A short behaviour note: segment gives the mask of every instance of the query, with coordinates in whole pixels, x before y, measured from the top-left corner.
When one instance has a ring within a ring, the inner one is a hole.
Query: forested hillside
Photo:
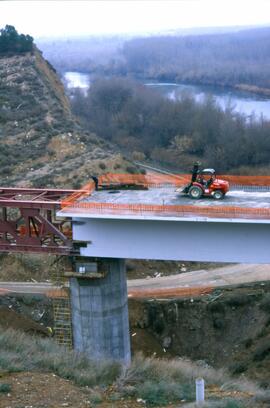
[[[123,52],[126,62],[127,71],[152,78],[189,82],[225,85],[248,84],[264,88],[270,88],[269,70],[270,66],[270,28],[263,29],[256,29],[229,34],[175,37],[152,37],[141,39],[135,39],[124,44]]]
[[[270,129],[270,122],[263,119],[259,121],[252,117],[247,120],[245,116],[237,113],[230,106],[224,111],[211,96],[199,103],[190,94],[183,94],[181,99],[176,101],[166,99],[156,92],[140,84],[121,78],[99,80],[93,83],[86,97],[78,91],[72,102],[74,113],[81,118],[88,130],[96,133],[105,139],[116,144],[122,149],[131,152],[134,159],[141,160],[145,158],[185,171],[190,167],[195,160],[202,160],[205,165],[215,167],[218,172],[259,173],[269,173]]]
[[[155,79],[227,86],[256,86],[260,88],[270,88],[269,70],[270,66],[270,28],[255,28],[217,34],[152,36],[131,39],[123,37],[79,38],[62,40],[56,39],[52,41],[40,40],[39,44],[46,57],[59,71],[75,71],[100,74],[149,78]]]
[[[6,27],[0,30],[0,54],[10,55],[15,54],[19,54],[33,51],[33,38],[29,35],[19,34],[16,30],[14,26],[6,25]]]

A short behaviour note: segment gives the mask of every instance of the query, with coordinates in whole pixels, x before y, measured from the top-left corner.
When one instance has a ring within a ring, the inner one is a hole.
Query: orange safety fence
[[[0,288],[0,296],[5,295],[8,293],[13,292],[11,290],[3,288]]]
[[[45,293],[49,298],[58,299],[65,299],[69,297],[69,293],[67,289],[61,288],[57,288],[49,290]]]
[[[108,173],[99,177],[99,185],[102,186],[118,185],[125,184],[142,185],[146,187],[152,187],[165,185],[170,184],[176,186],[180,186],[185,184],[190,181],[190,175],[176,175],[152,174],[148,174],[144,175],[140,174],[120,174]]]
[[[165,298],[188,297],[195,297],[204,295],[212,293],[214,288],[212,287],[205,287],[181,288],[165,288],[155,289],[157,288],[149,289],[136,289],[128,288],[128,298]]]
[[[202,295],[210,294],[214,289],[213,287],[204,286],[200,287],[193,287],[189,288],[183,287],[173,288],[147,289],[141,288],[143,289],[138,289],[128,288],[128,297],[131,298],[149,298],[149,297],[153,298],[189,297],[194,297]],[[69,297],[67,289],[58,288],[56,289],[52,289],[46,292],[46,295],[50,298],[57,299],[61,299],[59,298],[65,299]]]
[[[95,189],[95,185],[94,181],[90,181],[90,182],[86,184],[83,188],[79,190],[65,198],[61,201],[61,208],[68,206],[71,206],[79,200],[89,196]]]
[[[217,177],[228,181],[231,185],[246,186],[270,186],[270,176],[249,176],[229,175],[221,175]]]
[[[84,213],[85,211],[94,213],[113,214],[119,214],[123,215],[127,214],[146,215],[171,216],[185,217],[186,216],[199,216],[217,218],[253,218],[270,219],[270,208],[258,208],[229,206],[208,206],[204,207],[200,206],[184,205],[162,205],[140,204],[121,204],[109,203],[87,202],[76,202],[72,204],[72,209],[76,209],[76,212]]]
[[[253,218],[270,219],[270,208],[257,208],[234,206],[210,206],[186,205],[167,205],[145,204],[127,204],[104,202],[84,202],[83,199],[90,196],[95,189],[95,183],[92,181],[78,191],[61,201],[61,209],[71,208],[81,213],[86,211],[94,213],[127,214],[153,215],[166,216],[199,216],[219,218]],[[99,186],[112,186],[126,184],[142,185],[146,187],[155,187],[171,185],[178,186],[185,184],[190,181],[190,175],[178,175],[180,176],[157,174],[146,175],[116,174],[109,173],[99,177]],[[228,180],[230,184],[255,187],[270,186],[270,176],[244,176],[226,175],[220,177]]]
[[[108,173],[99,177],[99,186],[105,186],[126,184],[143,185],[149,187],[161,186],[169,184],[176,186],[181,186],[186,184],[190,182],[191,178],[191,174],[175,174],[169,175],[153,173],[144,175],[140,174],[122,174]],[[244,186],[270,186],[270,176],[250,176],[228,175],[218,175],[217,178],[223,179],[228,181],[231,185]]]

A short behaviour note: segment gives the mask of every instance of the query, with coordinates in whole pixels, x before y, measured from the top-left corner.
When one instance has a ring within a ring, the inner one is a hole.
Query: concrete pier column
[[[112,359],[120,361],[125,364],[129,364],[131,359],[128,311],[127,286],[126,278],[125,261],[121,259],[112,259],[104,261],[106,270],[105,277],[93,279],[81,278],[70,278],[73,339],[75,350],[84,352],[91,358],[96,360],[107,359]]]

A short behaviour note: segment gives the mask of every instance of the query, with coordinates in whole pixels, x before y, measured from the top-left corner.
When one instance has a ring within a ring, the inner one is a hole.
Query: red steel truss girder
[[[60,208],[60,200],[66,196],[78,192],[83,192],[83,190],[42,189],[12,188],[0,187],[0,252],[32,252],[60,254],[69,254],[73,251],[72,240],[70,236],[71,228],[70,221],[67,219],[55,220],[56,211]],[[68,228],[64,229],[68,223]]]
[[[84,192],[84,190],[60,189],[42,189],[20,188],[12,188],[0,187],[0,207],[30,208],[45,209],[58,209],[60,206],[60,201],[66,196],[78,192]]]

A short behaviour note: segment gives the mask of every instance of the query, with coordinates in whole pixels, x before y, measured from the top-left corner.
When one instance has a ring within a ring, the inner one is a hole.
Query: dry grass
[[[56,271],[60,273],[64,266],[64,262],[60,258],[53,255],[33,254],[0,254],[0,281],[45,281],[50,280]]]
[[[267,392],[261,390],[253,383],[241,380],[232,380],[224,370],[218,370],[205,366],[199,365],[184,359],[177,359],[169,361],[152,358],[145,358],[141,355],[136,356],[129,367],[123,367],[118,363],[111,361],[94,362],[82,355],[65,349],[59,346],[49,339],[34,338],[13,330],[4,331],[0,329],[0,370],[9,372],[26,371],[39,371],[52,372],[81,386],[94,386],[103,387],[103,390],[112,385],[118,396],[128,396],[144,399],[147,406],[162,406],[181,401],[192,402],[195,398],[195,391],[194,382],[197,377],[203,377],[208,385],[215,385],[221,394],[226,394],[223,404],[217,399],[209,402],[209,407],[240,408],[249,406],[256,407],[255,401],[268,401]],[[230,392],[234,395],[234,391],[239,394],[239,398],[226,397]],[[246,392],[245,406],[241,401]]]

